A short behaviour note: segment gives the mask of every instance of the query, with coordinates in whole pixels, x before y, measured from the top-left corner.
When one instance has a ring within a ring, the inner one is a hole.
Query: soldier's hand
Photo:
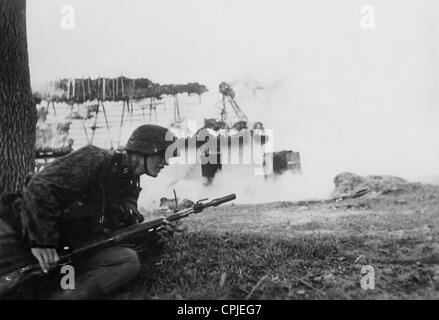
[[[166,222],[155,232],[157,237],[156,242],[158,245],[162,246],[166,244],[174,235],[178,235],[182,233],[186,230],[185,226],[179,221],[176,221],[172,222]]]
[[[187,231],[187,228],[185,224],[184,224],[179,220],[172,222],[166,222],[166,226],[167,224],[172,230],[175,235],[179,235]]]
[[[35,247],[30,249],[33,255],[38,261],[40,265],[43,272],[46,273],[50,270],[57,266],[57,265],[59,261],[59,257],[57,252],[56,249],[50,248],[43,248]]]

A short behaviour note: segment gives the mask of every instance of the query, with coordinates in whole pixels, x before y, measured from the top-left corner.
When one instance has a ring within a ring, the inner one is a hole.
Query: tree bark
[[[26,0],[0,0],[0,197],[9,193],[20,192],[28,173],[34,170],[36,123],[37,117],[31,91],[26,32]]]

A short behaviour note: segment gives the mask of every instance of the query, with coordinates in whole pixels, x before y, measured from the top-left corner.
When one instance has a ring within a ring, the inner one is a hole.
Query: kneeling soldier
[[[57,265],[59,249],[66,247],[74,249],[108,233],[143,221],[143,216],[138,212],[137,203],[140,191],[140,176],[146,174],[155,178],[168,163],[168,155],[166,150],[176,138],[168,129],[154,125],[142,125],[133,132],[123,152],[103,149],[89,145],[51,163],[32,177],[23,195],[23,211],[25,219],[24,223],[26,238],[30,241],[31,251],[40,264],[45,273]],[[108,247],[72,263],[76,272],[75,290],[62,290],[53,297],[57,299],[86,299],[102,297],[128,283],[138,275],[140,268],[139,254],[150,260],[152,255],[160,249],[159,244],[172,235],[172,229],[166,228],[156,232],[150,241],[151,245],[124,245]]]

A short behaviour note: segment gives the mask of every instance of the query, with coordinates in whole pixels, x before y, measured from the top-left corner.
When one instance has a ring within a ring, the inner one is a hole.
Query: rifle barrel
[[[83,254],[109,245],[115,242],[122,241],[127,237],[143,232],[156,229],[162,225],[167,221],[171,222],[177,220],[181,219],[195,213],[201,212],[206,208],[219,205],[236,199],[236,194],[231,194],[226,196],[211,200],[212,201],[206,203],[198,202],[191,207],[174,213],[165,217],[157,218],[141,224],[131,226],[121,230],[105,235],[105,238],[98,240],[76,249],[69,253],[61,254],[60,259],[62,261],[70,261],[73,256],[79,256]],[[17,272],[24,275],[25,272],[39,269],[39,265],[34,257],[28,251],[29,262],[27,260],[10,267],[2,272],[0,276],[0,284],[8,284],[8,275]],[[0,290],[0,294],[2,294],[4,290]]]
[[[213,200],[213,201],[215,204],[215,206],[222,204],[226,202],[228,202],[236,199],[236,194],[232,194],[219,198]]]

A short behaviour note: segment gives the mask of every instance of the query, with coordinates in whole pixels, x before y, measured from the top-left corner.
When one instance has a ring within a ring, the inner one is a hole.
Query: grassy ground
[[[113,298],[120,299],[349,299],[439,299],[439,187],[425,185],[413,190],[378,196],[368,196],[336,202],[285,202],[257,205],[222,206],[187,219],[188,232],[175,239],[151,269],[146,270],[126,292]],[[375,272],[375,290],[363,290],[360,285],[361,267],[371,265]]]

